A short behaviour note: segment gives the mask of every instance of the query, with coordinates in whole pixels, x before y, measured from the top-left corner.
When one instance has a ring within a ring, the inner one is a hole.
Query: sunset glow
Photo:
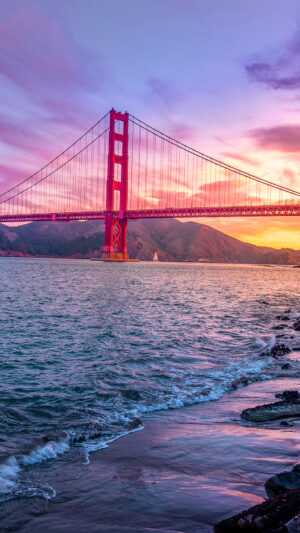
[[[0,37],[2,53],[0,59],[1,82],[0,119],[0,186],[2,192],[41,167],[74,140],[85,129],[111,107],[129,111],[183,142],[246,171],[299,191],[300,187],[299,166],[300,158],[299,93],[300,89],[299,68],[300,33],[295,23],[297,16],[297,2],[290,2],[288,11],[283,1],[278,2],[276,13],[272,13],[272,32],[264,31],[270,16],[271,1],[249,6],[242,12],[234,1],[222,5],[201,3],[191,0],[187,2],[166,0],[154,6],[135,0],[128,5],[120,5],[117,14],[110,5],[93,2],[89,11],[79,1],[74,9],[70,2],[46,1],[40,4],[29,0],[25,5],[15,1],[3,7]],[[300,248],[299,219],[286,217],[281,219],[216,219],[200,220],[242,240],[265,246]],[[147,189],[142,196],[149,205],[158,203],[154,184],[152,198]],[[172,25],[166,26],[163,22],[172,11]],[[114,23],[118,25],[118,40],[113,29]],[[184,183],[181,194],[190,194]],[[125,24],[130,19],[130,30]]]
[[[0,349],[0,532],[38,533],[220,533],[299,530],[300,468],[298,461],[300,403],[300,0],[0,0],[0,224],[1,324]]]

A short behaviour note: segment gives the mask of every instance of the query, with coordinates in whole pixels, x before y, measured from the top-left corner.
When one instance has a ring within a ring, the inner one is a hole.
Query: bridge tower
[[[103,253],[103,259],[109,261],[128,261],[127,238],[127,228],[128,222],[127,215],[128,193],[128,130],[129,118],[128,113],[117,112],[113,108],[110,112],[108,158],[106,192],[105,238]]]

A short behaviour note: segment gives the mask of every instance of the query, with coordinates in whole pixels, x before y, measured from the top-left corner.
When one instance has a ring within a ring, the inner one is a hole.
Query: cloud
[[[249,61],[245,66],[246,72],[250,80],[264,85],[275,90],[289,90],[291,91],[300,89],[300,31],[298,31],[292,40],[285,45],[277,55],[277,57],[273,57],[269,59],[261,58],[253,61]]]
[[[248,64],[245,68],[250,79],[256,82],[261,83],[273,89],[290,90],[300,89],[300,74],[296,73],[289,75],[285,75],[281,72],[282,66],[275,63],[274,65],[266,63],[258,62]]]
[[[177,140],[185,142],[194,140],[199,136],[199,132],[197,128],[185,123],[181,122],[170,122],[168,129],[168,131],[169,135]]]
[[[9,145],[20,168],[20,179],[26,175],[30,166],[29,174],[54,157],[95,121],[94,110],[94,100],[110,77],[103,58],[95,55],[93,51],[87,51],[69,31],[60,19],[49,15],[42,4],[32,3],[24,6],[20,2],[16,8],[9,10],[0,22],[0,65],[1,85],[0,142],[6,153]],[[17,180],[13,160],[11,173],[7,167],[1,169],[2,189],[9,186]],[[32,161],[35,169],[30,169]]]
[[[253,199],[250,192],[246,189],[237,176],[233,176],[232,178],[221,180],[217,180],[211,183],[205,183],[199,187],[199,193],[194,195],[194,199],[200,200],[201,205],[215,206],[236,205],[247,205]]]
[[[82,114],[87,115],[89,107],[88,100],[88,95],[99,93],[109,76],[103,57],[96,57],[92,51],[87,52],[74,38],[62,24],[59,20],[49,16],[45,9],[32,4],[25,7],[21,5],[8,16],[2,18],[0,25],[0,72],[3,80],[13,84],[19,91],[44,109],[46,116],[45,120],[62,121],[77,126],[82,123]]]
[[[22,175],[22,170],[19,168],[2,164],[0,164],[0,181],[1,185],[3,181],[6,185],[8,180],[11,184],[12,184],[18,181],[24,177],[24,175]]]
[[[2,142],[14,147],[29,151],[29,152],[36,151],[41,141],[41,137],[36,129],[20,124],[15,124],[9,121],[4,117],[0,117],[0,138]]]
[[[285,181],[285,182],[289,183],[290,186],[297,188],[299,185],[299,174],[293,170],[289,168],[284,168],[282,172],[282,175]]]
[[[6,76],[20,86],[29,91],[38,89],[48,95],[61,90],[66,91],[73,89],[96,89],[98,76],[101,71],[101,62],[97,61],[98,69],[94,70],[95,65],[94,58],[87,56],[84,50],[77,45],[72,37],[60,25],[58,21],[48,16],[38,6],[25,8],[21,7],[0,24],[0,40],[2,52],[0,59],[1,73]]]
[[[222,156],[226,158],[232,159],[239,162],[244,163],[248,165],[255,166],[255,167],[259,166],[260,162],[256,159],[246,156],[236,152],[224,152],[223,151]]]
[[[266,128],[257,128],[249,131],[249,135],[255,142],[258,147],[266,150],[270,150],[291,153],[300,152],[300,125],[294,124],[288,124],[284,125],[280,125]]]
[[[183,95],[174,84],[160,78],[156,77],[152,77],[147,80],[147,87],[151,94],[154,99],[162,103],[168,107],[172,106],[172,105],[180,103],[184,99]]]

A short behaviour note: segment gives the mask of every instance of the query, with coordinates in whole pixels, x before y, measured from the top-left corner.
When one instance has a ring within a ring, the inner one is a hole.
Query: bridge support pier
[[[127,238],[127,230],[128,222],[127,215],[128,193],[128,126],[129,120],[128,113],[121,113],[111,109],[110,114],[109,139],[106,193],[105,239],[102,256],[105,261],[128,261]]]

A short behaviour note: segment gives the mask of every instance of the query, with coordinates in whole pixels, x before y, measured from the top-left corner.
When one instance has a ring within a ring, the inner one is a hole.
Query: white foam
[[[257,375],[260,380],[267,379],[267,375],[263,374],[263,370],[274,364],[274,359],[270,357],[259,357],[245,364],[240,362],[233,363],[223,370],[218,371],[214,370],[211,375],[206,376],[211,381],[198,390],[196,386],[192,386],[196,375],[186,379],[185,383],[188,387],[183,390],[174,385],[170,392],[170,396],[152,405],[139,404],[125,413],[113,413],[109,421],[128,424],[132,419],[148,413],[183,407],[219,399],[226,393],[232,391],[234,382],[241,378],[251,378]],[[74,437],[75,431],[66,434],[66,438],[58,441],[50,441],[17,458],[13,456],[0,466],[0,495],[9,493],[16,494],[24,489],[24,484],[18,484],[18,478],[23,467],[33,465],[57,458],[70,450]],[[85,456],[84,464],[89,464],[89,454],[105,448],[115,441],[132,433],[143,429],[142,425],[134,429],[122,431],[109,438],[90,439],[82,443]],[[273,334],[267,341],[260,339],[256,340],[258,346],[265,349],[267,346],[270,351],[276,342],[276,338]],[[26,490],[27,495],[42,494],[41,489],[32,487]],[[55,492],[52,488],[50,492],[45,491],[45,497],[52,498]],[[238,386],[243,386],[242,380]],[[216,383],[211,383],[212,379]]]
[[[24,483],[19,483],[13,492],[13,496],[32,497],[41,497],[47,500],[53,499],[56,495],[54,488],[49,485],[45,485],[33,486],[23,482]]]
[[[273,349],[276,344],[276,336],[274,335],[273,334],[269,342],[269,346],[268,346],[271,351]]]
[[[198,391],[194,388],[189,390],[183,390],[173,385],[172,393],[170,397],[161,401],[151,405],[139,404],[124,414],[120,414],[111,417],[111,422],[118,422],[127,423],[134,418],[154,412],[180,408],[194,405],[209,401],[219,400],[227,393],[233,390],[233,384],[241,378],[252,379],[258,376],[260,380],[268,379],[268,376],[262,372],[275,363],[273,357],[260,357],[242,365],[241,362],[233,363],[223,370],[218,371],[214,370],[212,374],[207,376],[209,378],[217,379],[218,384],[209,385],[200,389]],[[93,443],[89,451],[90,452],[98,450],[107,447],[115,438],[110,441]],[[186,385],[191,385],[192,381],[195,376],[186,379]],[[236,385],[234,388],[246,386],[241,381],[240,385]],[[268,345],[273,342],[273,337],[268,341]],[[126,436],[127,432],[120,436]]]
[[[7,461],[0,465],[0,494],[6,494],[11,492],[15,488],[18,476],[21,469],[16,458],[12,455]]]
[[[24,493],[24,487],[18,487],[18,479],[23,466],[27,466],[32,465],[56,458],[70,449],[70,445],[67,437],[65,440],[57,441],[51,441],[44,445],[36,448],[28,454],[21,455],[19,458],[12,456],[0,465],[0,495],[25,493],[33,495],[41,495],[43,491],[41,488],[27,487]],[[48,500],[55,491],[50,487],[50,492],[45,491],[45,496]]]
[[[88,442],[84,444],[85,460],[84,464],[88,464],[91,462],[90,461],[89,457],[90,453],[109,447],[110,444],[117,440],[130,434],[141,430],[145,428],[144,427],[143,425],[140,426],[131,430],[126,431],[118,433],[118,434],[110,438],[97,441],[93,442]]]
[[[70,449],[70,445],[67,439],[66,440],[56,441],[51,441],[44,445],[40,446],[33,450],[30,454],[22,456],[21,461],[22,465],[33,465],[45,461],[57,458],[58,456],[63,454]]]
[[[276,335],[272,334],[267,340],[265,340],[261,338],[256,338],[255,341],[257,346],[262,350],[264,350],[271,351],[274,346],[275,346],[276,342]]]

